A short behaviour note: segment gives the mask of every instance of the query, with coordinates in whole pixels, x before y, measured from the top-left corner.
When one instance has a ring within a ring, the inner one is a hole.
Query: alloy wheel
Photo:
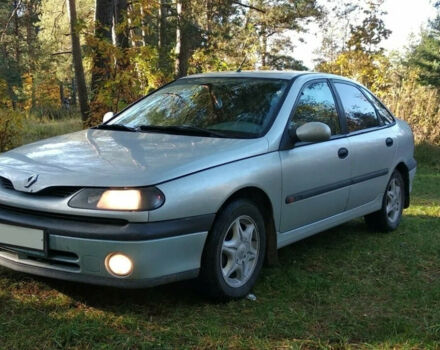
[[[390,182],[387,189],[387,194],[386,211],[388,219],[392,222],[395,222],[399,218],[401,210],[402,204],[401,188],[399,183],[397,179],[393,178]]]
[[[243,286],[251,277],[256,267],[259,255],[260,245],[260,238],[257,226],[253,219],[248,216],[240,216],[231,223],[224,237],[221,250],[221,257],[220,261],[223,278],[228,285],[235,288]]]

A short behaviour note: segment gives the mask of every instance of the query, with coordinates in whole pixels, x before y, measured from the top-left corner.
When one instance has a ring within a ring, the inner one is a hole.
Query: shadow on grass
[[[140,306],[146,306],[153,311],[161,303],[166,303],[171,310],[171,306],[179,306],[201,305],[213,302],[202,295],[198,289],[197,280],[191,280],[173,283],[145,289],[122,289],[71,282],[13,272],[8,272],[7,276],[11,284],[18,284],[22,282],[35,280],[44,283],[49,287],[69,296],[75,300],[93,307],[109,310],[116,312],[121,305],[132,305],[131,309],[135,310]],[[329,249],[342,251],[353,244],[353,239],[359,239],[363,236],[378,235],[366,227],[363,220],[359,219],[331,229],[310,237],[279,250],[281,265],[285,267],[295,263],[298,257],[306,258],[309,251],[313,250],[315,252],[321,250],[323,254]],[[264,267],[263,274],[278,270],[280,266]]]
[[[119,307],[121,303],[125,304],[153,306],[164,301],[169,305],[189,305],[210,303],[214,301],[205,298],[199,290],[196,279],[157,286],[152,288],[136,289],[124,289],[65,281],[13,272],[7,272],[10,283],[19,283],[25,280],[35,280],[43,283],[56,290],[90,306],[111,309]],[[373,235],[377,234],[367,228],[363,221],[359,219],[317,234],[279,250],[282,265],[292,263],[295,257],[307,255],[308,250],[316,250],[329,248],[336,249],[342,249],[349,244],[353,235]],[[272,271],[280,267],[266,267],[262,270]]]
[[[437,270],[439,245],[435,227],[440,227],[440,218],[406,216],[397,232],[383,234],[370,231],[361,219],[352,221],[304,240],[280,250],[280,267],[265,268],[255,290],[257,301],[240,300],[222,304],[212,303],[197,293],[194,281],[181,282],[143,290],[125,290],[74,283],[29,276],[0,270],[0,283],[6,279],[7,295],[0,294],[0,310],[3,316],[5,310],[24,325],[32,321],[19,318],[32,315],[54,330],[45,329],[63,346],[83,346],[91,342],[102,344],[130,340],[133,348],[146,341],[156,345],[168,343],[175,348],[183,344],[210,348],[236,340],[235,348],[255,348],[259,345],[303,340],[326,344],[398,342],[411,339],[417,344],[432,341],[438,334],[428,328],[440,323],[440,316],[436,309],[439,284],[430,280],[425,282],[423,272],[433,276],[432,269]],[[427,232],[432,235],[430,242],[416,241],[416,234]],[[419,260],[413,249],[423,249],[428,253]],[[65,299],[60,305],[49,300],[61,297],[56,293],[61,293]],[[33,302],[32,295],[38,296],[39,301]],[[424,245],[431,245],[433,250],[429,251]],[[19,297],[20,293],[27,293],[25,298]],[[6,331],[13,328],[5,325]]]

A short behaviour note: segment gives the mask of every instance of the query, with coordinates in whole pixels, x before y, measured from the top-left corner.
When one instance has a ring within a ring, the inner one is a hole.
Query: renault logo
[[[33,175],[28,178],[27,179],[24,186],[25,188],[29,188],[30,187],[37,182],[39,174],[35,174]]]

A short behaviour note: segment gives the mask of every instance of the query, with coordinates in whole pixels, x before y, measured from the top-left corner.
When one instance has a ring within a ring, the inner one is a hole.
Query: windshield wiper
[[[135,132],[139,131],[135,128],[129,127],[122,124],[102,124],[95,127],[93,127],[93,129],[106,130],[124,131]]]
[[[194,126],[187,125],[175,126],[166,126],[144,125],[140,125],[137,129],[141,131],[148,131],[164,133],[181,134],[187,134],[199,136],[205,136],[214,137],[227,138],[228,136],[222,133]]]

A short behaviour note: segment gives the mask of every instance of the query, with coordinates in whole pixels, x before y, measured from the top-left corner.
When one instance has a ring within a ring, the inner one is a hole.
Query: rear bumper
[[[149,287],[178,280],[193,278],[198,275],[202,253],[209,228],[215,215],[152,223],[100,223],[68,218],[57,218],[46,215],[26,212],[18,213],[16,208],[2,208],[0,210],[0,222],[19,227],[30,227],[44,230],[47,234],[46,253],[0,245],[0,265],[18,271],[47,277],[86,283],[127,288],[138,288]],[[115,277],[107,271],[105,260],[107,255],[115,252],[123,253],[133,260],[134,267],[130,276],[121,278]]]

